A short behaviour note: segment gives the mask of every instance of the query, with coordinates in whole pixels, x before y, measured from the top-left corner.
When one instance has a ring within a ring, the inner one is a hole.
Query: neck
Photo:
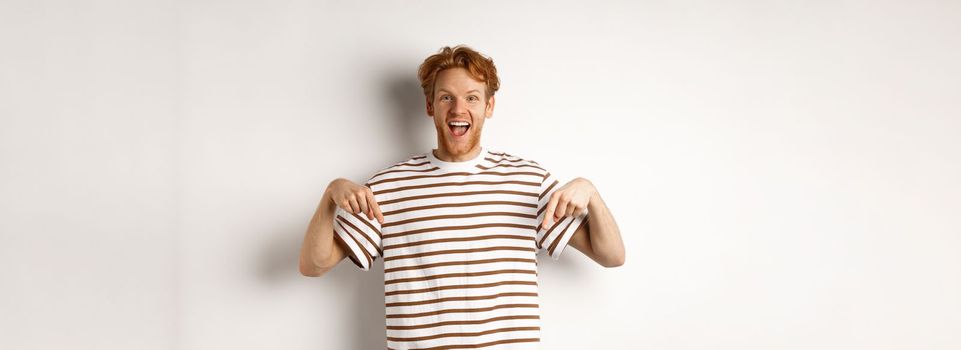
[[[460,162],[473,159],[479,155],[481,148],[479,144],[475,144],[468,151],[456,153],[448,149],[445,145],[441,144],[438,148],[432,151],[436,158],[446,162]]]

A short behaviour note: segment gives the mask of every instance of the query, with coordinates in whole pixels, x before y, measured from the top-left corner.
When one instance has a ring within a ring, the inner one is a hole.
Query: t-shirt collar
[[[477,155],[473,159],[457,162],[449,162],[437,159],[432,150],[427,152],[426,156],[432,165],[446,171],[477,171],[481,170],[476,166],[483,161],[488,152],[487,149],[481,146]]]

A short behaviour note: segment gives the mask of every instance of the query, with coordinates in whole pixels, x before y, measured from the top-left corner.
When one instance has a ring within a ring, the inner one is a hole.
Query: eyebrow
[[[479,93],[479,90],[475,89],[474,89],[467,91],[467,93]],[[438,89],[439,92],[443,92],[452,93],[452,92],[442,88]]]

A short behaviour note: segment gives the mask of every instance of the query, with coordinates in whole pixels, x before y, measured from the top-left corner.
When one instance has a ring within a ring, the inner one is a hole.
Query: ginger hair
[[[452,48],[448,46],[441,48],[439,52],[428,57],[420,66],[418,70],[418,77],[425,96],[433,102],[435,81],[439,72],[452,68],[464,68],[472,78],[485,83],[486,87],[485,91],[486,95],[485,101],[492,96],[499,89],[500,84],[496,69],[492,59],[464,45],[459,45]]]

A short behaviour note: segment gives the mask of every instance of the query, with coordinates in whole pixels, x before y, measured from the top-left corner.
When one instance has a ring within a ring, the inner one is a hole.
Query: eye
[[[441,97],[441,101],[449,101],[451,100],[451,96],[449,95],[444,95]]]
[[[472,95],[468,97],[468,101],[474,102],[478,100],[478,97],[474,95]]]

